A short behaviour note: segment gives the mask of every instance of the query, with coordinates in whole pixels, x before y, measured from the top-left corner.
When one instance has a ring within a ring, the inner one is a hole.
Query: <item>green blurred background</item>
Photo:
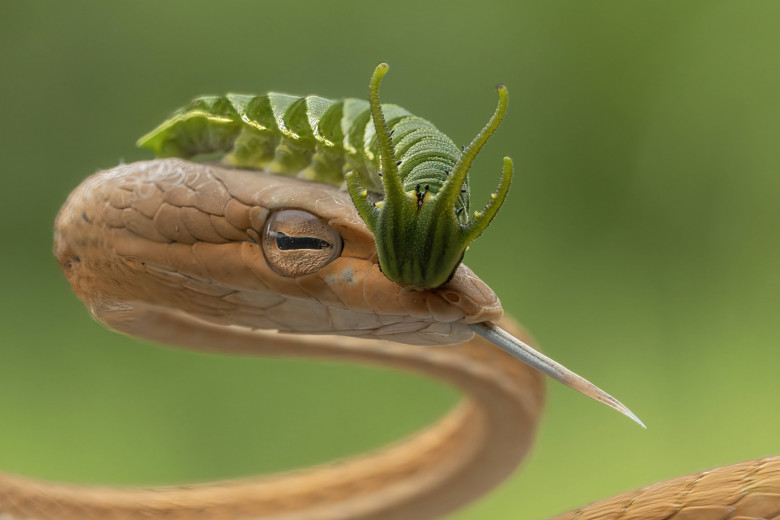
[[[433,121],[458,142],[467,143],[493,111],[496,83],[507,84],[512,102],[508,117],[471,172],[477,202],[498,182],[501,155],[512,155],[519,171],[508,202],[493,225],[468,253],[467,263],[498,292],[507,311],[522,320],[551,355],[622,399],[649,425],[647,430],[557,384],[550,385],[548,410],[533,454],[511,480],[453,519],[541,518],[621,491],[688,472],[780,452],[779,296],[780,150],[780,3],[769,1],[463,1],[326,2],[198,1],[3,1],[0,23],[2,187],[0,198],[0,468],[10,472],[78,482],[151,484],[233,477],[303,466],[358,452],[395,440],[438,417],[457,399],[453,391],[415,377],[375,369],[296,361],[224,358],[158,348],[103,330],[72,294],[51,253],[52,222],[60,204],[81,179],[103,167],[150,157],[133,142],[193,96],[209,93],[278,91],[334,97],[365,97],[370,73],[380,60],[392,65],[383,87],[383,97]]]

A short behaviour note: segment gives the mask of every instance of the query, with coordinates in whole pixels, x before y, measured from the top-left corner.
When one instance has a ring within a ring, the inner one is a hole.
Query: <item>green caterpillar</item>
[[[255,96],[233,94],[197,98],[139,141],[137,145],[152,149],[158,157],[191,157],[202,154],[225,153],[224,161],[239,167],[261,169],[275,174],[294,175],[316,181],[346,186],[359,213],[375,237],[380,268],[389,279],[409,289],[422,290],[439,286],[451,278],[469,244],[481,234],[495,215],[506,197],[513,172],[511,160],[505,157],[500,185],[483,210],[469,215],[468,171],[477,153],[499,125],[507,110],[508,94],[503,86],[498,86],[499,102],[495,114],[468,147],[460,149],[431,123],[395,105],[379,103],[379,86],[388,66],[383,63],[377,67],[370,82],[369,101],[354,99],[330,100],[315,96],[300,97],[277,93]]]

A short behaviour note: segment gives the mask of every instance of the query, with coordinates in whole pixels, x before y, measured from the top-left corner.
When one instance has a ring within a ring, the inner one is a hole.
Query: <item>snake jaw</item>
[[[488,226],[503,203],[508,192],[513,172],[512,160],[505,157],[501,180],[498,188],[482,211],[475,211],[473,217],[460,215],[465,206],[456,211],[456,204],[467,183],[468,172],[475,157],[499,125],[507,110],[508,94],[504,86],[498,86],[499,101],[495,112],[487,124],[460,156],[453,169],[439,188],[417,185],[408,191],[402,182],[389,129],[379,100],[379,86],[388,66],[383,63],[376,68],[370,83],[370,106],[377,137],[385,199],[379,205],[372,202],[357,173],[353,171],[346,176],[347,188],[358,212],[375,237],[379,263],[386,277],[407,289],[422,290],[438,287],[450,280],[463,258],[466,249]]]

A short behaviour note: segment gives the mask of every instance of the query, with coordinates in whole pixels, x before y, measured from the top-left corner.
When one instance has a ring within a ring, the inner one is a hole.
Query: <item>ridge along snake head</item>
[[[349,173],[346,177],[349,193],[359,213],[370,230],[374,233],[380,267],[387,278],[408,289],[421,290],[438,287],[449,280],[462,259],[466,249],[487,227],[497,212],[507,195],[513,172],[512,160],[505,156],[500,184],[483,210],[468,214],[468,208],[460,208],[466,211],[466,219],[460,218],[460,211],[456,212],[456,202],[466,182],[469,169],[478,152],[497,128],[506,113],[509,94],[503,84],[497,87],[499,99],[497,109],[485,127],[463,151],[451,173],[436,193],[418,185],[408,192],[402,184],[390,134],[379,100],[379,85],[389,66],[382,62],[375,70],[370,83],[370,106],[377,137],[384,190],[384,200],[377,203],[371,201],[356,172]]]

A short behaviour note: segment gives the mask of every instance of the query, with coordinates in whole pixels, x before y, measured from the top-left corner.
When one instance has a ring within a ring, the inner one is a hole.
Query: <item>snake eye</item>
[[[303,210],[282,210],[271,214],[267,221],[263,234],[262,243],[264,254],[271,268],[282,276],[297,277],[313,273],[331,262],[340,255],[343,243],[340,234],[318,217]]]

